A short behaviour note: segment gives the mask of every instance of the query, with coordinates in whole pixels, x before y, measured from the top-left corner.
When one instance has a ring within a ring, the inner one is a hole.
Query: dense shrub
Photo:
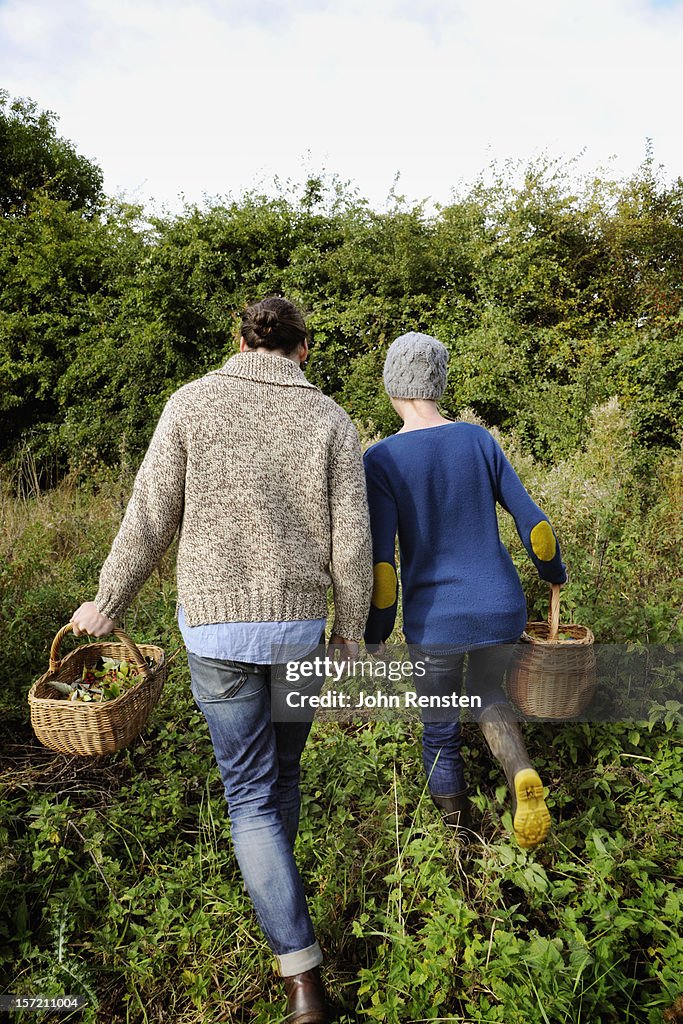
[[[306,308],[315,338],[308,369],[311,379],[346,404],[356,418],[388,429],[394,419],[380,392],[378,372],[386,346],[400,333],[413,328],[437,334],[451,350],[453,370],[445,406],[453,415],[467,405],[491,424],[519,432],[535,455],[547,462],[569,454],[584,440],[590,408],[615,394],[634,411],[634,428],[642,445],[677,447],[681,437],[683,341],[683,181],[667,185],[649,160],[627,181],[575,180],[570,167],[542,161],[525,169],[506,167],[487,183],[482,179],[434,213],[393,194],[385,212],[376,212],[352,189],[330,176],[311,179],[304,188],[286,187],[276,199],[255,193],[187,208],[176,216],[146,218],[141,210],[116,203],[76,204],[51,187],[28,189],[21,204],[0,218],[0,368],[4,379],[0,403],[0,458],[11,464],[27,444],[45,478],[98,462],[116,466],[122,451],[140,457],[167,395],[180,384],[223,362],[234,349],[239,313],[246,303],[273,292],[285,293]],[[45,170],[29,147],[26,158],[37,179]],[[24,112],[28,134],[38,114],[26,105]]]

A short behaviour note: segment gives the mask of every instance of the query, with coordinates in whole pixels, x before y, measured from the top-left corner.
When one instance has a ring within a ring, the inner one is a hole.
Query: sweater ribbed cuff
[[[335,618],[332,628],[331,635],[337,635],[342,637],[346,640],[358,643],[362,641],[366,624],[365,619]]]
[[[100,613],[110,619],[116,622],[120,622],[130,602],[120,597],[122,596],[112,594],[111,591],[100,589],[94,599],[94,603]]]

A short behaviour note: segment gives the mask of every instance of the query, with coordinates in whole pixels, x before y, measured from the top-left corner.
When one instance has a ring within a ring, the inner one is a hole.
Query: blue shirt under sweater
[[[178,622],[180,631],[188,651],[202,657],[260,664],[274,664],[302,658],[309,654],[319,643],[324,642],[325,619],[253,622],[224,622],[189,626],[186,620],[183,607],[178,606]]]
[[[456,422],[392,435],[369,448],[364,457],[372,531],[375,584],[365,638],[370,645],[387,639],[393,629],[397,604],[395,537],[399,536],[404,632],[408,644],[443,645],[460,650],[491,644],[516,641],[524,630],[527,615],[525,596],[511,557],[499,537],[496,502],[513,516],[520,538],[543,580],[553,583],[565,583],[566,573],[557,540],[546,516],[531,498],[497,442],[487,430],[474,424]]]

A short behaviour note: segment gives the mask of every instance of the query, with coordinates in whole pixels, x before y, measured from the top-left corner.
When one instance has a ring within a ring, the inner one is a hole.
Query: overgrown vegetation
[[[0,458],[12,462],[27,444],[44,479],[141,454],[166,397],[182,383],[223,362],[233,349],[237,316],[246,303],[278,291],[304,305],[315,337],[308,373],[360,421],[372,420],[382,432],[394,426],[393,412],[378,386],[384,350],[398,333],[419,328],[440,337],[452,352],[452,374],[444,405],[453,414],[470,405],[488,424],[517,431],[534,454],[547,462],[572,451],[585,439],[590,408],[616,395],[632,411],[638,441],[647,447],[678,446],[682,419],[683,180],[667,184],[650,155],[629,181],[575,180],[569,167],[544,161],[528,167],[520,184],[516,167],[482,179],[434,214],[393,194],[385,213],[374,211],[354,190],[331,177],[311,178],[304,188],[288,187],[276,198],[250,193],[186,209],[177,216],[147,217],[142,209],[101,199],[93,166],[93,188],[78,202],[84,158],[50,167],[69,145],[55,141],[54,123],[26,103],[13,104],[11,115],[0,107],[0,150],[8,169],[0,185],[0,317]]]
[[[85,1022],[280,1021],[285,1004],[232,855],[222,790],[205,725],[191,699],[187,666],[181,652],[148,729],[133,747],[105,759],[72,759],[43,750],[31,736],[25,693],[45,667],[51,637],[80,601],[90,597],[128,496],[135,465],[164,399],[177,385],[228,357],[236,313],[246,301],[279,290],[309,306],[316,339],[309,374],[349,408],[365,437],[393,428],[379,385],[384,347],[401,329],[429,329],[451,347],[453,372],[445,407],[454,415],[478,415],[495,428],[525,483],[556,524],[572,576],[562,595],[568,617],[591,625],[601,642],[683,643],[683,460],[680,447],[681,185],[665,186],[650,161],[632,181],[574,186],[560,167],[533,168],[522,185],[480,185],[434,217],[400,202],[380,215],[345,188],[321,180],[277,200],[251,196],[151,222],[129,207],[77,208],[35,184],[0,219],[2,418],[5,465],[0,542],[0,618],[4,655],[0,669],[0,958],[7,992],[86,995]],[[503,781],[473,726],[467,732],[469,776],[475,790],[482,844],[466,853],[445,833],[424,790],[417,722],[317,723],[305,755],[304,805],[298,851],[341,1020],[491,1022],[519,1024],[654,1024],[682,1019],[681,868],[683,773],[679,712],[660,722],[528,726],[529,747],[549,788],[554,827],[549,843],[529,854],[515,847]],[[178,650],[172,550],[132,606],[124,625],[134,638]],[[547,591],[535,578],[507,516],[501,528],[522,575],[533,617],[545,617]]]

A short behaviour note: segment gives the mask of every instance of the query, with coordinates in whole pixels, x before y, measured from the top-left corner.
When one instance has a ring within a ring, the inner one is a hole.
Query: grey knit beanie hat
[[[445,346],[433,337],[418,332],[409,332],[399,337],[390,345],[385,360],[383,376],[385,388],[389,396],[395,398],[416,398],[438,400],[443,394],[446,386],[447,374],[448,352]]]

